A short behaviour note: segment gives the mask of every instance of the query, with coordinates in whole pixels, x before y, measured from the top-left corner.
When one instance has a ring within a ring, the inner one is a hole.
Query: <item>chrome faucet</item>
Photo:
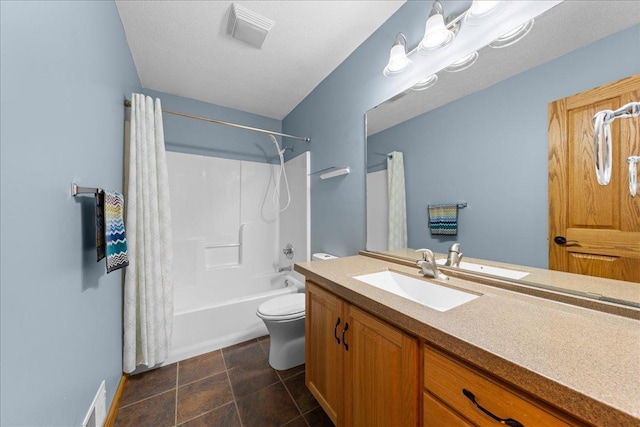
[[[448,256],[446,261],[444,265],[446,266],[459,267],[462,259],[463,255],[460,251],[460,243],[453,243],[448,252]]]
[[[424,276],[441,280],[447,280],[450,278],[438,270],[434,255],[432,251],[428,249],[419,249],[422,253],[422,260],[417,261],[417,266],[421,267],[421,272]]]

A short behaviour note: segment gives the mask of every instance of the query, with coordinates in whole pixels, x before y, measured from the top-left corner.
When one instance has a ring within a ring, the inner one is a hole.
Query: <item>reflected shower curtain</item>
[[[132,94],[129,145],[125,159],[126,221],[130,263],[125,273],[124,290],[124,325],[123,370],[129,374],[139,365],[154,366],[167,359],[172,340],[173,320],[173,279],[172,275],[173,253],[169,189],[160,101],[140,94]]]
[[[388,195],[389,211],[388,220],[389,225],[388,234],[388,250],[407,248],[406,198],[405,195],[405,181],[404,172],[403,153],[395,151],[390,154],[387,160],[388,188]]]

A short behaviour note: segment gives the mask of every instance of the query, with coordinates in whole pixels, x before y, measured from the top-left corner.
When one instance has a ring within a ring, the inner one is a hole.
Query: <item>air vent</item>
[[[274,22],[251,11],[246,8],[234,3],[231,7],[229,15],[228,28],[228,33],[235,39],[255,47],[261,49],[268,34],[274,24]]]
[[[82,427],[96,427],[103,426],[106,419],[106,397],[105,380],[103,380],[93,401],[83,422]]]

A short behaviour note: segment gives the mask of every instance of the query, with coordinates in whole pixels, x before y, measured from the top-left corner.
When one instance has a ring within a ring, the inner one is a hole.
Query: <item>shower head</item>
[[[270,134],[268,134],[268,135],[270,139],[274,144],[278,145],[278,143],[274,135]]]

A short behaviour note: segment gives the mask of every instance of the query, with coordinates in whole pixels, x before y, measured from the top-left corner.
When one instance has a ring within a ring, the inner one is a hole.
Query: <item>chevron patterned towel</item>
[[[106,255],[105,229],[104,216],[104,191],[98,191],[95,196],[96,230],[96,242],[97,260],[98,262],[103,259]]]
[[[123,217],[124,207],[124,198],[119,192],[115,192],[104,191],[105,232],[106,248],[106,256],[107,273],[125,267],[129,265],[126,237]]]
[[[428,205],[429,226],[432,235],[457,235],[457,223],[458,209],[457,204],[443,204],[439,205]]]

